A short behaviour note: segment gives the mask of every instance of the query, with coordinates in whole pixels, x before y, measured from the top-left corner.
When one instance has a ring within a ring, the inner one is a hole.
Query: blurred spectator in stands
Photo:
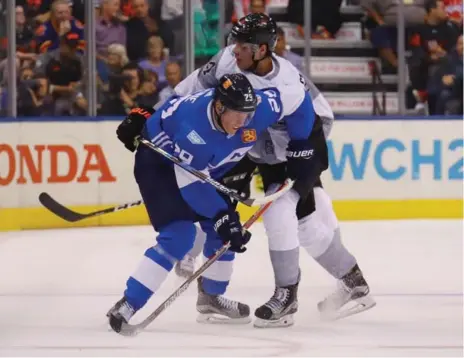
[[[171,48],[173,44],[173,38],[172,31],[161,22],[156,20],[152,14],[150,14],[147,0],[132,0],[132,8],[134,12],[134,16],[126,22],[127,34],[127,41],[126,45],[128,56],[131,61],[138,61],[145,57],[147,42],[150,36],[156,35],[161,37],[168,48]]]
[[[174,89],[177,84],[181,82],[182,78],[182,72],[181,68],[179,64],[175,62],[169,62],[166,67],[166,76],[168,84],[165,88],[162,89],[159,95],[159,100],[164,102],[171,96],[175,94]]]
[[[68,0],[55,0],[51,6],[51,15],[50,20],[41,25],[36,31],[35,43],[39,53],[44,53],[48,51],[55,50],[60,46],[60,38],[68,32],[72,32],[78,36],[78,50],[83,51],[85,46],[84,37],[83,24],[79,21],[73,18],[71,14],[71,7]]]
[[[252,0],[250,1],[249,12],[252,13],[267,13],[267,2],[268,4],[269,0]]]
[[[16,47],[21,56],[16,55],[21,59],[35,60],[35,55],[32,48],[31,43],[34,37],[34,32],[32,27],[27,21],[24,10],[23,6],[16,6],[15,10],[15,14],[16,38]]]
[[[16,0],[16,6],[20,6],[24,9],[26,18],[30,25],[41,24],[49,20],[49,13],[48,15],[50,9],[51,1],[43,0],[38,0],[34,1],[28,0]]]
[[[117,75],[121,73],[122,69],[129,61],[127,57],[126,49],[123,45],[117,44],[113,44],[108,47],[106,60],[97,62],[97,71],[98,75],[97,82],[100,90],[107,92],[110,86],[109,82],[112,75]]]
[[[319,39],[330,39],[335,37],[342,24],[342,20],[340,12],[340,7],[343,0],[321,0],[319,1],[312,1],[311,6],[311,16],[312,38]],[[287,10],[289,22],[298,24],[298,30],[301,36],[304,36],[304,7],[307,2],[303,0],[289,0]]]
[[[16,0],[16,5],[21,5],[25,8],[27,17],[37,24],[42,24],[50,20],[52,14],[50,10],[54,1],[55,0]],[[85,16],[85,9],[84,7],[86,0],[67,0],[67,2],[72,9],[73,17],[81,22],[84,22]],[[89,0],[94,6],[98,4],[100,0]]]
[[[270,0],[233,0],[234,10],[232,17],[232,22],[236,22],[241,18],[251,13],[267,13],[267,6]]]
[[[126,29],[124,24],[120,22],[117,16],[120,10],[120,0],[101,0],[100,13],[96,23],[96,47],[98,59],[106,61],[108,45],[117,44],[126,45]]]
[[[300,72],[304,72],[304,61],[303,57],[287,49],[287,45],[284,31],[281,27],[277,27],[277,41],[275,51],[276,54],[286,59],[292,63]]]
[[[31,41],[34,35],[32,28],[27,22],[25,17],[24,10],[22,6],[16,6],[15,13],[16,23],[15,21],[16,29],[16,60],[17,70],[24,67],[29,67],[33,65],[35,60],[37,56],[33,51],[31,44]],[[0,69],[3,73],[3,78],[6,78],[7,66],[7,61],[6,57],[4,60],[0,61]]]
[[[24,67],[20,69],[19,68],[18,75],[17,87],[18,93],[18,97],[22,89],[26,90],[28,88],[27,85],[32,85],[31,79],[32,80],[34,76],[34,72],[32,68],[28,67]],[[4,89],[3,87],[1,93],[2,97],[0,100],[0,105],[1,109],[6,110],[7,106],[8,88],[7,89],[6,85]],[[0,111],[0,112],[3,116],[5,114],[4,111]]]
[[[165,42],[169,48],[172,55],[177,56],[183,54],[185,50],[185,41],[186,37],[185,30],[184,17],[183,0],[154,0],[152,3],[156,4],[153,8],[155,13],[160,15],[156,18],[172,31],[172,42],[170,43]],[[191,0],[194,10],[198,5],[200,0]]]
[[[99,115],[113,115],[124,116],[128,114],[132,108],[137,106],[142,85],[145,79],[143,70],[134,62],[130,62],[124,66],[120,75],[111,76],[109,91],[101,106]]]
[[[164,48],[164,44],[162,38],[158,36],[151,36],[147,42],[147,58],[139,62],[139,66],[143,69],[158,73],[159,84],[162,88],[166,83],[165,70],[168,59],[167,49]]]
[[[371,21],[370,39],[374,47],[379,50],[379,55],[386,65],[385,71],[395,72],[398,66],[397,51],[397,25],[398,0],[361,0],[361,5],[367,12],[368,17]],[[407,37],[409,35],[411,28],[424,22],[425,11],[424,6],[424,0],[410,0],[404,3],[404,15]]]
[[[24,67],[19,71],[18,76],[20,82],[23,81],[27,81],[33,79],[34,75],[34,69],[30,67]]]
[[[422,110],[426,101],[428,100],[430,114],[434,114],[437,94],[440,88],[436,85],[436,81],[428,81],[435,78],[442,62],[449,52],[455,46],[460,33],[458,27],[448,20],[448,16],[445,10],[443,0],[427,0],[426,5],[427,14],[425,24],[418,26],[411,36],[410,43],[412,51],[409,67],[411,82],[417,102],[416,110]]]
[[[445,7],[447,14],[448,12],[449,20],[451,21],[457,25],[462,31],[463,23],[463,15],[462,17],[463,9],[463,4],[462,0],[444,0]]]
[[[86,109],[87,103],[82,92],[82,82],[84,71],[84,67],[82,55],[78,51],[79,41],[79,35],[69,31],[66,35],[62,36],[59,48],[48,52],[40,56],[37,62],[38,72],[46,75],[50,82],[50,90],[55,102],[55,115],[79,115],[84,113]]]
[[[430,78],[428,87],[429,103],[435,103],[435,108],[432,113],[441,115],[446,114],[462,114],[463,92],[463,36],[461,35],[457,39],[456,47],[452,50],[440,61],[438,70],[434,76]]]
[[[88,3],[87,2],[93,6],[96,12],[97,17],[98,15],[98,11],[97,9],[100,4],[102,0],[68,0],[72,8],[72,11],[73,17],[82,23],[85,23],[85,3]],[[37,0],[32,0],[35,1]]]
[[[53,105],[53,101],[49,93],[49,81],[44,74],[36,74],[31,78],[23,79],[18,86],[18,96],[17,98],[18,102],[17,106],[18,116],[49,116],[54,115]]]
[[[137,99],[137,105],[144,107],[151,107],[159,101],[158,80],[158,73],[148,70],[144,72],[144,79],[141,86],[140,85],[139,95]]]

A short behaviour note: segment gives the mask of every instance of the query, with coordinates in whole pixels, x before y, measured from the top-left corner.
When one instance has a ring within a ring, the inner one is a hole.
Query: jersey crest
[[[248,143],[255,142],[257,139],[257,134],[255,129],[244,129],[241,135],[242,141],[244,143]]]

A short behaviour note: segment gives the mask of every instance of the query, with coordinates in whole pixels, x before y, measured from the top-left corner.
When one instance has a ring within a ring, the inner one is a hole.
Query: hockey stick
[[[145,139],[139,139],[139,141],[153,150],[159,153],[183,168],[203,181],[209,183],[219,191],[248,206],[261,205],[271,202],[279,197],[292,188],[293,181],[287,180],[284,185],[283,189],[274,194],[269,195],[262,198],[246,198],[240,195],[201,172],[191,167],[176,157],[168,153]],[[85,219],[119,211],[144,204],[142,200],[127,203],[88,213],[79,213],[72,210],[59,203],[46,192],[42,192],[39,196],[39,200],[42,205],[54,214],[69,222],[76,222]]]
[[[120,334],[126,336],[134,336],[138,334],[150,324],[164,311],[184,292],[187,290],[191,283],[195,281],[199,277],[215,262],[230,248],[230,243],[224,245],[196,271],[154,311],[146,318],[138,324],[133,325],[123,322],[121,328]],[[268,209],[272,202],[268,202],[260,207],[245,223],[243,226],[244,230],[250,228],[264,212]],[[277,192],[282,191],[286,184],[282,184]]]
[[[283,184],[282,189],[275,193],[261,198],[247,198],[237,193],[233,190],[221,184],[204,173],[195,169],[177,157],[169,153],[145,139],[139,137],[138,141],[173,162],[201,180],[213,186],[217,190],[227,195],[231,198],[247,206],[262,205],[269,203],[275,200],[291,189],[293,185],[293,181],[289,179]]]
[[[119,211],[143,204],[143,200],[140,200],[100,210],[84,214],[76,212],[66,207],[58,202],[47,193],[43,192],[39,195],[39,200],[42,205],[54,214],[65,220],[69,222],[76,222],[85,219]]]

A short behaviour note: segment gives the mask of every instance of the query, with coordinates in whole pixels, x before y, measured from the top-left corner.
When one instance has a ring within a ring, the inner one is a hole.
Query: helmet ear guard
[[[225,112],[226,108],[223,104],[219,98],[216,98],[214,104],[216,112],[218,115],[222,115]]]

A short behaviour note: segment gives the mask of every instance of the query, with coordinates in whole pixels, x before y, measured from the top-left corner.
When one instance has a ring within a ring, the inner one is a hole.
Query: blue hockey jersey
[[[205,90],[183,97],[173,97],[162,106],[147,120],[145,134],[154,144],[175,155],[196,169],[203,171],[214,179],[218,180],[239,161],[243,158],[256,142],[259,136],[269,127],[279,122],[284,115],[281,94],[275,87],[256,91],[258,99],[257,109],[251,121],[234,135],[229,135],[217,129],[213,121],[212,109],[214,89]],[[214,217],[219,211],[227,209],[227,203],[211,185],[202,182],[197,178],[180,167],[173,164],[176,175],[177,183],[184,199],[198,214],[210,218]],[[290,116],[285,116],[284,120],[288,128],[290,139],[302,139],[307,138],[311,132],[315,117],[313,106],[310,98],[307,94],[299,108]]]

